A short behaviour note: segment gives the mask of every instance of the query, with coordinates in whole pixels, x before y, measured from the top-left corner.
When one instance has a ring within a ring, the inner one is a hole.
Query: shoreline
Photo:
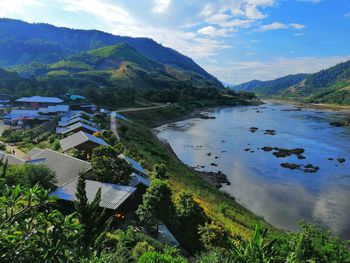
[[[190,172],[194,173],[210,184],[214,186],[218,189],[219,189],[224,185],[222,184],[230,185],[231,183],[225,174],[221,172],[217,172],[209,171],[211,172],[205,171],[200,171],[195,168],[197,167],[193,167],[186,164],[179,158],[171,146],[169,142],[163,139],[157,137],[156,134],[153,129],[152,131],[155,136],[164,146],[177,160],[187,167]]]
[[[197,108],[190,112],[186,113],[185,113],[181,116],[175,117],[168,119],[161,120],[152,124],[152,125],[148,127],[153,131],[157,128],[158,128],[164,125],[170,124],[176,122],[183,121],[194,118],[209,119],[211,118],[204,118],[202,117],[206,115],[202,113],[204,112],[213,111],[217,109],[221,109],[238,107],[247,106],[257,106],[265,104],[265,102],[261,100],[256,100],[258,101],[249,101],[248,100],[246,104],[236,104],[228,105],[230,104],[224,105],[210,106],[206,106],[199,108]]]
[[[346,105],[328,104],[324,104],[308,103],[300,102],[291,100],[283,99],[266,98],[261,100],[265,101],[275,103],[287,104],[292,105],[298,108],[309,109],[320,110],[331,111],[349,113],[350,115],[350,105]]]

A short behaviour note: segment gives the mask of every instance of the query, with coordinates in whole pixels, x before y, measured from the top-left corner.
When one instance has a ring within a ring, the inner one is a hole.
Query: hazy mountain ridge
[[[242,90],[254,92],[262,96],[271,96],[298,100],[306,102],[319,103],[326,103],[350,105],[350,60],[313,74],[303,74],[291,75],[273,80],[267,81],[263,81],[255,80],[235,86],[233,89],[238,90]]]
[[[135,38],[122,36],[118,36],[96,30],[82,30],[57,27],[47,24],[30,24],[22,21],[9,19],[0,19],[0,67],[7,67],[36,62],[45,64],[57,62],[69,56],[106,46],[126,43],[133,47],[143,55],[154,61],[179,69],[186,71],[191,71],[201,75],[211,81],[215,82],[218,87],[222,87],[221,83],[197,64],[190,58],[181,54],[173,49],[165,47],[148,38]]]

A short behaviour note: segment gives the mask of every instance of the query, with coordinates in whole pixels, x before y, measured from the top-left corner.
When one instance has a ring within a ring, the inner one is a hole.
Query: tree
[[[37,185],[32,188],[26,188],[18,185],[11,187],[6,186],[3,194],[0,199],[0,261],[5,263],[8,262],[68,262],[77,261],[80,255],[79,241],[81,228],[76,222],[74,215],[64,216],[59,211],[51,209],[49,205],[55,202],[54,198],[48,196],[48,191],[41,188]]]
[[[130,182],[132,171],[132,167],[123,159],[118,157],[119,154],[116,149],[111,146],[101,146],[95,149],[91,160],[92,168],[97,180],[99,181],[118,184],[127,184]]]
[[[99,205],[101,200],[101,189],[98,190],[93,201],[89,203],[86,193],[86,180],[83,174],[78,178],[76,198],[77,199],[74,203],[78,218],[83,230],[82,239],[86,253],[88,253],[90,248],[95,245],[95,242],[103,232],[104,228],[106,225],[106,213],[105,209],[101,209]]]
[[[165,165],[163,164],[156,164],[156,166],[155,164],[153,168],[152,175],[151,173],[152,178],[155,178],[163,180],[168,179],[167,170]]]
[[[210,249],[217,247],[224,247],[222,248],[228,247],[229,243],[229,240],[227,231],[220,226],[214,222],[209,223],[205,223],[205,225],[204,226],[200,226],[199,229],[200,240],[205,248]]]
[[[45,189],[55,189],[56,180],[56,176],[54,172],[52,172],[49,168],[44,165],[25,164],[23,165],[9,165],[5,171],[3,175],[3,179],[4,183],[10,186],[14,186],[15,185],[20,184],[29,188],[33,187],[37,184]]]
[[[185,245],[186,249],[192,252],[198,251],[201,247],[199,240],[199,233],[198,235],[199,226],[204,224],[207,219],[203,209],[193,198],[192,194],[186,191],[181,191],[175,200],[176,214],[176,231],[178,233],[177,238],[181,243]]]
[[[170,222],[174,214],[175,209],[172,200],[172,192],[170,188],[167,183],[163,181],[158,179],[154,179],[144,195],[143,196],[143,202],[139,207],[136,212],[141,222],[149,226],[157,226],[158,228],[159,221]]]
[[[200,225],[205,223],[206,219],[206,217],[203,209],[193,198],[192,194],[186,191],[181,191],[178,195],[176,199],[175,206],[176,204],[176,213],[182,222],[188,222],[189,225],[194,226]]]

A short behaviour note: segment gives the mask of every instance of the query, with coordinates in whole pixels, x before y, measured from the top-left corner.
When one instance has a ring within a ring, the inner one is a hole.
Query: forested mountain
[[[286,88],[299,83],[306,78],[307,74],[298,74],[296,75],[290,75],[280,78],[274,80],[266,81],[254,80],[238,85],[234,86],[233,88],[238,91],[244,91],[255,92],[259,94],[268,95],[273,95]]]
[[[110,45],[114,45],[122,43],[127,43],[143,55],[157,62],[182,70],[195,72],[214,82],[220,87],[222,87],[221,83],[193,61],[191,58],[187,57],[172,49],[163,46],[148,38],[135,38],[122,36],[118,36],[95,30],[77,30],[65,28],[61,28],[46,24],[30,24],[22,21],[9,19],[0,19],[0,67],[6,67],[31,63],[33,62],[46,63],[53,63],[63,59],[68,56]]]
[[[195,72],[181,70],[154,61],[143,55],[127,43],[117,44],[118,45],[107,46],[75,55],[70,56],[51,64],[45,64],[34,62],[29,64],[16,66],[10,69],[15,72],[0,70],[0,94],[10,94],[15,97],[35,95],[59,96],[65,93],[76,93],[84,95],[94,102],[106,106],[112,106],[118,104],[119,106],[132,105],[143,99],[149,102],[176,102],[195,99],[197,100],[209,98],[213,99],[219,96],[220,92],[216,83]]]
[[[285,98],[289,98],[306,102],[319,103],[330,103],[346,105],[350,105],[350,61],[340,63],[328,69],[322,70],[313,74],[301,74],[288,76],[269,81],[259,81],[255,80],[235,86],[234,89],[239,90],[251,91],[264,96],[272,96]]]

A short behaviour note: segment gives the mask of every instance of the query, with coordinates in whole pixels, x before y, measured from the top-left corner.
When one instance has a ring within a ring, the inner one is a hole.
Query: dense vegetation
[[[104,209],[99,208],[102,192],[98,191],[92,203],[87,201],[84,175],[79,178],[76,197],[73,210],[69,212],[57,205],[57,200],[49,195],[48,186],[19,186],[25,184],[24,180],[19,180],[17,185],[1,185],[0,210],[0,262],[153,262],[186,263],[189,255],[178,249],[168,246],[153,239],[151,229],[156,229],[160,222],[166,223],[177,237],[184,248],[192,254],[192,262],[228,262],[322,262],[350,262],[350,252],[345,243],[312,226],[302,223],[302,231],[296,234],[286,233],[273,237],[268,232],[258,225],[253,228],[250,236],[233,235],[222,222],[218,221],[203,207],[199,197],[195,197],[186,190],[175,194],[167,182],[168,175],[163,165],[156,165],[151,173],[153,179],[136,214],[138,219],[138,227],[119,228],[119,219],[109,216]],[[139,230],[139,226],[146,227],[149,231],[145,233]],[[229,213],[229,203],[224,212]],[[7,177],[5,170],[0,177]]]
[[[292,99],[305,102],[316,103],[324,103],[346,105],[350,105],[350,60],[325,70],[322,70],[314,74],[301,74],[288,76],[274,80],[268,81],[253,81],[235,86],[234,89],[255,92],[260,95],[265,96],[270,96],[289,99]]]

